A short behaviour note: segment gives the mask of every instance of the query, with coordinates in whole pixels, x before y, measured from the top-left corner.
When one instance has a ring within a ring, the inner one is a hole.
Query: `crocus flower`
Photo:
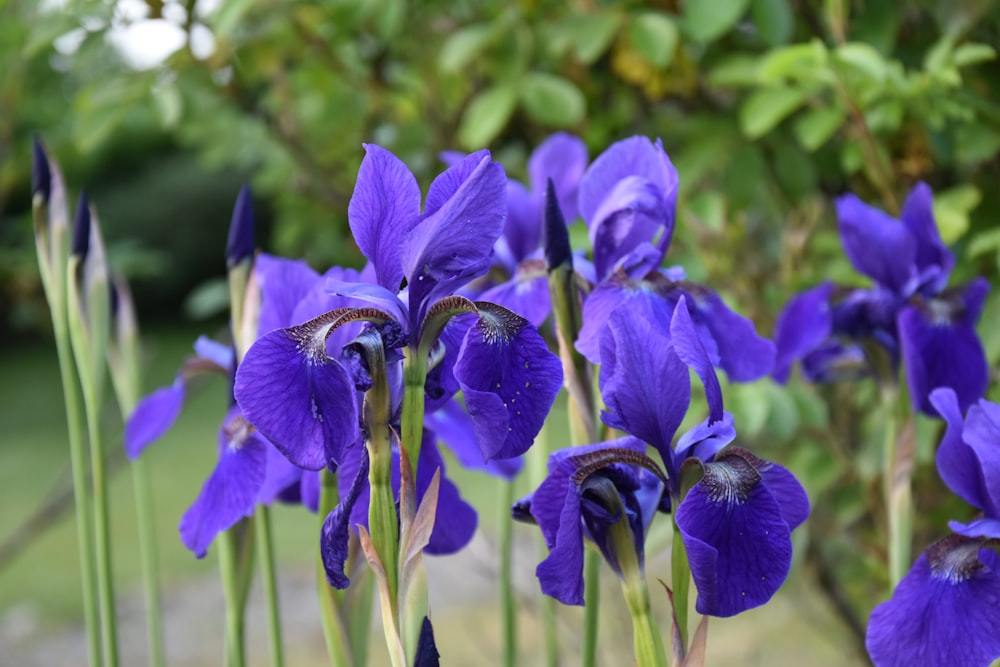
[[[867,631],[866,645],[873,660],[878,667],[893,667],[907,665],[944,665],[962,667],[986,667],[1000,656],[1000,558],[995,551],[1000,533],[1000,406],[984,400],[971,406],[963,421],[958,395],[952,388],[937,388],[928,399],[948,424],[936,456],[938,471],[950,489],[982,512],[982,516],[968,524],[949,522],[954,534],[939,540],[925,551],[898,585],[891,598],[873,611]]]
[[[390,347],[409,347],[409,357],[425,367],[427,411],[436,410],[461,389],[484,459],[517,457],[531,445],[561,384],[561,366],[531,323],[501,307],[452,297],[454,291],[489,270],[493,245],[502,230],[506,213],[506,179],[502,169],[484,150],[461,159],[432,182],[421,214],[420,192],[415,178],[398,158],[378,146],[368,145],[348,211],[351,228],[360,249],[368,259],[375,284],[327,280],[328,289],[335,294],[360,300],[373,307],[356,309],[350,317],[392,329]],[[246,416],[295,464],[310,470],[344,462],[346,449],[356,441],[358,418],[351,375],[329,351],[327,339],[346,315],[334,311],[304,323],[266,333],[249,351],[238,372],[235,391]],[[406,290],[398,293],[405,277]]]
[[[836,201],[840,233],[846,255],[858,271],[872,280],[872,288],[837,288],[827,282],[792,299],[779,317],[776,335],[778,354],[774,377],[780,382],[786,381],[793,363],[801,359],[806,377],[815,381],[837,381],[871,374],[895,382],[898,363],[902,359],[914,408],[931,415],[936,414],[928,396],[932,388],[946,386],[954,389],[964,410],[984,392],[988,378],[985,354],[975,330],[989,284],[980,278],[961,288],[945,289],[956,260],[941,240],[934,221],[930,188],[921,182],[909,193],[899,221],[847,194]]]
[[[771,372],[774,358],[774,345],[757,334],[752,322],[730,310],[723,300],[711,289],[685,281],[683,270],[676,268],[664,270],[659,268],[667,252],[674,228],[678,176],[660,142],[637,136],[613,144],[590,165],[580,184],[579,209],[590,230],[597,284],[584,303],[582,327],[575,347],[594,364],[600,362],[601,337],[611,314],[617,309],[641,310],[656,321],[668,323],[677,303],[684,296],[713,364],[725,370],[731,381],[750,381]]]

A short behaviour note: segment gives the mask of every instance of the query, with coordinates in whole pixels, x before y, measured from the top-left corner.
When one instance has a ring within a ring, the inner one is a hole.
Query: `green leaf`
[[[825,45],[820,41],[815,39],[808,43],[797,44],[773,50],[761,62],[759,73],[761,81],[767,83],[775,83],[790,79],[805,81],[823,81],[830,77],[827,67],[828,61],[828,52]]]
[[[564,127],[572,125],[580,121],[584,116],[586,104],[583,94],[571,81],[556,75],[538,72],[532,72],[525,78],[521,91],[521,104],[527,114],[538,123],[549,126]]]
[[[226,38],[230,36],[239,24],[244,14],[252,8],[254,4],[254,0],[232,0],[228,2],[221,3],[219,7],[209,18],[209,24],[217,38]]]
[[[996,59],[996,51],[989,45],[978,43],[967,43],[961,45],[956,48],[952,56],[952,61],[955,66],[960,67],[965,67]]]
[[[1000,228],[995,228],[980,232],[974,236],[968,246],[967,255],[972,259],[991,252],[1000,251]]]
[[[746,12],[750,0],[688,0],[685,4],[682,25],[685,33],[692,41],[706,43],[714,41],[733,27]]]
[[[679,36],[679,32],[674,20],[664,13],[656,12],[646,12],[633,17],[628,27],[629,40],[633,48],[645,58],[659,67],[665,67],[670,64],[674,56]]]
[[[959,240],[965,233],[969,226],[969,215],[978,205],[983,197],[976,185],[964,184],[940,193],[936,193],[934,199],[934,213],[942,240],[946,244],[952,244]]]
[[[498,84],[477,94],[463,114],[458,130],[459,143],[469,150],[475,150],[486,146],[497,136],[507,123],[515,107],[516,97],[514,87],[508,84]]]
[[[828,141],[833,134],[842,126],[846,118],[844,110],[837,106],[810,109],[802,113],[795,122],[793,128],[796,138],[802,147],[811,152],[815,151]]]
[[[748,97],[739,110],[739,121],[741,130],[745,136],[751,139],[757,139],[768,133],[785,118],[801,106],[807,98],[806,92],[795,88],[771,88],[758,90]]]
[[[860,145],[856,140],[850,139],[843,144],[840,157],[841,169],[845,175],[852,175],[858,171],[862,167],[864,160],[863,150]]]
[[[887,62],[879,52],[869,45],[855,42],[851,42],[840,45],[834,52],[835,59],[851,67],[871,79],[878,82],[884,81],[887,74]]]
[[[794,27],[794,14],[788,0],[753,0],[751,7],[751,16],[759,34],[764,42],[772,46],[778,46],[786,43],[790,40]]]
[[[707,78],[709,84],[714,87],[744,87],[755,86],[760,83],[760,76],[761,62],[758,57],[745,54],[735,54],[726,58],[713,67],[708,73]]]
[[[154,86],[152,89],[153,98],[160,115],[160,120],[164,129],[172,129],[176,127],[181,118],[183,110],[183,100],[177,86],[171,83],[166,85]]]
[[[473,25],[461,29],[451,34],[445,41],[441,48],[438,58],[438,66],[441,71],[447,73],[455,73],[464,69],[475,57],[479,55],[489,42],[492,36],[492,32],[489,25]]]
[[[572,48],[577,59],[586,64],[591,64],[601,57],[607,50],[610,45],[622,22],[622,14],[616,11],[605,10],[598,13],[585,15],[572,15],[563,20],[558,26],[567,42],[566,47]]]

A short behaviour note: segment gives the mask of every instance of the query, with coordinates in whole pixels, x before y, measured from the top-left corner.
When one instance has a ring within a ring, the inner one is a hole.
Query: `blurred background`
[[[831,200],[849,190],[895,215],[911,185],[924,180],[934,188],[938,226],[958,258],[953,285],[981,274],[995,280],[1000,259],[1000,5],[989,0],[740,0],[633,2],[598,1],[211,0],[159,1],[0,0],[0,664],[78,665],[83,644],[73,522],[57,505],[68,478],[64,418],[46,306],[38,276],[30,215],[31,136],[38,135],[61,164],[71,193],[85,188],[98,209],[113,266],[132,282],[150,359],[147,389],[169,382],[197,334],[224,331],[224,244],[232,204],[242,182],[252,184],[259,221],[258,244],[268,252],[306,258],[315,268],[362,263],[347,230],[346,212],[364,142],[379,143],[398,154],[425,184],[442,168],[439,152],[490,147],[512,176],[521,178],[531,149],[557,129],[581,135],[595,158],[610,142],[637,133],[660,137],[681,176],[678,223],[668,261],[684,266],[690,279],[712,285],[767,335],[789,296],[824,279],[859,284],[839,245]],[[867,409],[877,400],[874,386],[816,387],[794,380],[785,388],[768,381],[726,388],[745,445],[792,468],[810,491],[814,517],[796,536],[798,559],[790,582],[771,606],[712,626],[709,644],[720,664],[831,664],[866,664],[858,649],[868,612],[886,593],[880,530],[878,429]],[[225,387],[208,386],[195,399],[176,430],[150,451],[167,588],[169,652],[175,665],[215,664],[221,642],[222,610],[212,557],[198,562],[180,547],[174,526],[212,467],[214,435],[226,398]],[[438,630],[446,664],[485,664],[500,639],[491,610],[493,495],[469,472],[464,486],[482,511],[482,537],[456,560],[468,579],[439,604],[462,630]],[[324,655],[310,588],[315,520],[290,509],[278,515],[280,549],[289,581],[287,639],[301,642],[300,665]],[[946,518],[967,519],[969,511],[945,491],[930,464],[940,426],[921,417],[912,425],[918,453],[916,550],[945,533]],[[133,514],[127,475],[115,482],[116,570],[126,615],[135,614],[135,664],[143,654]],[[1000,291],[989,297],[981,329],[992,368],[1000,357]],[[525,542],[521,573],[529,647],[536,557],[529,530],[518,530]],[[628,643],[628,631],[608,621],[602,644]],[[122,429],[109,408],[107,429],[115,443]],[[564,627],[570,646],[576,618],[567,611]],[[432,573],[453,566],[432,558]],[[607,595],[610,617],[618,595]]]

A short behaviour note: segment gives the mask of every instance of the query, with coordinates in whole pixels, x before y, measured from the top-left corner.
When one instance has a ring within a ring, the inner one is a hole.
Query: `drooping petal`
[[[907,226],[883,212],[865,203],[852,193],[837,198],[836,203],[840,234],[846,255],[857,270],[895,293],[906,296],[905,292],[914,273],[917,252],[916,241]]]
[[[326,518],[322,526],[320,548],[327,579],[332,586],[339,589],[346,589],[350,582],[345,572],[345,563],[348,556],[350,519],[363,487],[367,484],[369,465],[368,453],[366,447],[360,447],[357,469],[348,491],[334,509]]]
[[[426,416],[425,424],[433,431],[455,456],[461,465],[467,469],[480,471],[510,480],[517,476],[524,464],[523,457],[508,459],[500,459],[484,462],[482,453],[476,440],[473,422],[463,407],[455,400],[449,400],[443,407]]]
[[[652,445],[659,451],[666,466],[672,469],[673,453],[671,446],[672,439],[686,412],[690,401],[690,380],[688,368],[677,355],[669,339],[655,323],[646,318],[634,316],[630,308],[613,311],[601,340],[601,362],[599,382],[604,400],[608,410],[602,414],[603,421],[611,427],[620,429]]]
[[[831,283],[825,282],[796,296],[785,306],[777,320],[775,337],[776,357],[773,378],[782,385],[787,381],[793,364],[818,348],[832,334],[832,318],[830,304],[833,287]]]
[[[968,287],[961,299],[961,303],[953,303],[949,300],[935,300],[905,307],[899,314],[897,322],[902,355],[906,369],[907,381],[914,408],[931,415],[936,414],[928,396],[936,387],[951,387],[956,391],[961,409],[966,409],[984,393],[988,383],[988,365],[982,344],[974,327],[985,292],[978,281]]]
[[[973,538],[977,538],[1000,539],[1000,518],[980,518],[965,524],[953,520],[948,522],[949,527],[955,534]]]
[[[575,345],[576,349],[594,364],[603,363],[601,356],[601,344],[602,336],[612,312],[620,308],[632,314],[635,319],[644,318],[651,322],[661,331],[669,331],[675,303],[664,298],[658,291],[654,284],[648,281],[632,279],[619,271],[609,279],[599,284],[583,303],[583,324]]]
[[[575,485],[571,483],[570,474],[572,467],[567,461],[559,465],[567,467],[566,474],[550,474],[535,493],[530,507],[545,537],[550,553],[536,568],[536,575],[539,580],[542,592],[569,605],[582,605],[584,586],[582,573],[583,565],[583,535],[581,518],[580,497]],[[557,511],[559,516],[555,522],[550,519]]]
[[[877,667],[910,667],[918,665],[960,667],[985,667],[1000,656],[1000,558],[990,550],[978,548],[979,542],[952,535],[933,545],[919,557],[907,575],[900,581],[891,599],[875,608],[869,622],[866,639],[868,652]]]
[[[474,535],[478,521],[477,512],[461,496],[457,487],[445,474],[445,467],[433,435],[430,431],[425,430],[418,463],[416,484],[418,498],[422,499],[436,471],[440,469],[441,473],[435,521],[430,540],[425,549],[426,554],[441,555],[455,553],[467,545]]]
[[[775,362],[775,344],[758,334],[752,321],[730,309],[717,293],[703,286],[684,282],[682,289],[684,293],[690,296],[689,309],[694,320],[706,328],[715,344],[718,354],[716,365],[722,368],[732,382],[746,382],[761,378],[771,373]]]
[[[293,313],[298,303],[319,281],[319,275],[302,260],[292,260],[260,253],[256,259],[254,268],[261,291],[262,298],[258,331],[263,334],[275,329],[290,326],[299,323],[293,320]]]
[[[303,470],[294,465],[278,450],[272,446],[267,447],[266,475],[258,496],[258,502],[265,505],[269,505],[279,499],[285,502],[295,502],[301,500],[300,489]]]
[[[947,387],[940,387],[931,392],[929,399],[931,404],[945,421],[947,426],[936,454],[936,464],[941,478],[954,493],[975,507],[982,509],[990,502],[978,457],[963,437],[964,421],[955,391]]]
[[[238,368],[234,389],[236,398],[247,418],[295,465],[310,470],[319,470],[331,462],[340,463],[345,448],[358,437],[358,409],[354,383],[346,370],[335,360],[327,356],[324,350],[317,351],[313,336],[320,335],[299,326],[270,332],[256,341]]]
[[[973,405],[968,412],[963,430],[963,439],[974,452],[983,490],[982,503],[976,505],[989,517],[1000,519],[1000,406],[981,399],[978,404]]]
[[[529,448],[542,425],[562,383],[562,363],[548,348],[538,331],[524,319],[498,306],[480,301],[478,321],[467,332],[453,374],[460,384],[468,411],[473,420],[477,439],[485,460],[519,456]]]
[[[672,343],[677,356],[698,375],[703,384],[709,409],[709,423],[721,420],[723,416],[723,399],[720,385],[711,362],[699,337],[687,306],[686,297],[682,296],[675,307],[670,329]]]
[[[668,474],[675,478],[678,474],[680,464],[689,457],[694,457],[704,462],[711,461],[716,454],[735,439],[736,435],[732,413],[724,412],[722,418],[716,421],[706,420],[696,425],[686,432],[679,438],[675,447],[674,463],[668,464]]]
[[[209,546],[217,534],[229,528],[242,518],[253,513],[256,500],[265,478],[268,443],[248,423],[239,413],[238,408],[233,407],[219,431],[219,444],[220,456],[215,469],[203,486],[198,498],[182,517],[179,527],[182,543],[200,558],[205,555]]]
[[[795,476],[781,465],[754,457],[753,465],[761,477],[761,482],[767,489],[778,503],[783,518],[788,525],[789,530],[794,530],[808,518],[810,511],[810,503],[805,490]],[[744,452],[744,456],[752,456],[748,452]]]
[[[918,289],[923,288],[927,294],[936,294],[944,289],[955,263],[954,256],[942,240],[939,234],[933,211],[933,196],[930,188],[926,183],[920,182],[910,192],[903,206],[901,220],[914,239],[916,251],[915,258],[916,266],[919,273],[919,282]]]
[[[358,246],[374,267],[378,284],[393,292],[399,289],[404,274],[401,262],[402,238],[420,212],[421,193],[415,177],[401,160],[390,152],[374,144],[365,144],[366,155],[361,164],[354,192],[349,203],[348,214],[351,231]]]
[[[676,520],[681,533],[698,593],[696,608],[700,614],[727,617],[766,603],[784,582],[790,568],[792,549],[789,527],[783,517],[781,507],[746,459],[738,455],[728,455],[704,466],[705,477],[690,490],[677,509]]]
[[[551,178],[554,184],[561,210],[567,221],[572,221],[579,216],[577,202],[580,182],[587,167],[588,153],[585,143],[575,136],[560,132],[552,135],[538,145],[529,159],[527,166],[532,192],[538,197],[545,191],[547,181]]]
[[[182,378],[178,377],[171,386],[159,389],[142,399],[137,405],[125,424],[124,439],[125,450],[131,460],[137,459],[147,446],[165,434],[177,419],[182,409],[185,397],[185,386]]]

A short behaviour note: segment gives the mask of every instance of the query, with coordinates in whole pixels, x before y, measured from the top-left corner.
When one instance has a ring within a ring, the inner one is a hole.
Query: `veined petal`
[[[783,384],[787,381],[793,364],[818,348],[832,333],[832,318],[830,300],[833,290],[833,285],[827,281],[820,285],[794,297],[783,309],[777,320],[775,338],[776,358],[773,376],[776,381]]]
[[[182,377],[177,377],[171,386],[159,389],[140,400],[125,424],[124,439],[125,450],[131,460],[137,459],[147,446],[158,439],[169,430],[180,414],[185,398],[185,387]]]
[[[876,667],[909,667],[918,665],[960,667],[986,667],[1000,655],[1000,560],[994,552],[979,548],[979,541],[952,536],[933,545],[919,557],[907,575],[900,581],[891,599],[875,608],[868,624],[866,646]]]
[[[467,469],[480,471],[510,480],[517,476],[524,464],[523,458],[501,459],[484,462],[482,453],[476,441],[474,426],[471,418],[457,400],[451,399],[443,407],[427,415],[425,423],[451,451],[462,466]]]
[[[436,472],[440,468],[441,473],[435,522],[429,542],[425,548],[426,553],[434,555],[443,555],[457,552],[469,543],[475,532],[478,521],[477,512],[461,496],[457,487],[445,474],[445,466],[432,433],[425,430],[418,463],[416,484],[418,497],[422,499]]]
[[[677,441],[673,462],[667,464],[669,475],[676,480],[680,466],[684,460],[690,457],[694,457],[704,462],[711,461],[716,454],[735,439],[736,435],[732,413],[724,412],[722,418],[716,421],[706,420],[696,425],[682,435]]]
[[[725,371],[731,382],[748,382],[771,374],[775,360],[775,344],[758,334],[752,321],[731,310],[718,294],[706,287],[683,282],[681,290],[691,297],[689,309],[695,321],[706,328],[716,346],[718,353],[717,365]]]
[[[261,291],[262,298],[258,331],[263,334],[275,329],[290,326],[297,323],[293,318],[293,313],[297,305],[320,279],[318,274],[302,260],[292,260],[261,253],[255,260],[254,268]]]
[[[209,546],[217,534],[229,528],[242,518],[253,513],[256,499],[264,481],[267,462],[267,443],[240,414],[238,408],[234,407],[230,411],[219,433],[220,456],[215,469],[203,486],[198,498],[182,517],[179,527],[182,542],[200,558],[205,555]]]
[[[897,320],[900,344],[913,407],[931,415],[936,414],[928,396],[934,388],[947,386],[955,389],[960,407],[964,410],[984,394],[988,381],[988,366],[983,347],[974,326],[975,320],[963,312],[967,307],[963,304],[954,304],[949,300],[935,300],[905,307],[899,314]]]
[[[325,519],[322,527],[320,547],[322,559],[328,582],[335,588],[344,589],[348,587],[350,582],[345,573],[345,565],[348,555],[350,518],[361,493],[362,488],[366,486],[369,467],[368,453],[366,447],[360,447],[357,470],[349,489],[335,508]]]
[[[696,607],[700,614],[727,617],[766,603],[784,582],[790,568],[792,551],[790,531],[778,503],[749,462],[739,455],[730,455],[705,465],[705,477],[690,490],[677,509],[676,520],[684,542],[698,594]]]
[[[1000,406],[981,399],[978,404],[972,406],[968,412],[963,430],[963,439],[975,454],[984,493],[982,495],[983,504],[976,505],[989,517],[1000,519]]]
[[[672,439],[686,412],[690,401],[690,378],[688,368],[676,354],[669,338],[663,335],[661,328],[647,318],[634,316],[630,308],[613,311],[601,340],[601,363],[599,381],[601,392],[608,409],[602,416],[603,421],[611,427],[620,429],[654,446],[660,453],[665,464],[670,468],[673,460]]]
[[[534,494],[531,505],[531,510],[546,538],[550,553],[536,568],[536,575],[539,580],[542,592],[569,605],[582,605],[584,586],[582,573],[583,565],[583,534],[581,517],[580,496],[575,486],[571,483],[569,474],[563,475],[558,473],[549,476]],[[554,510],[559,513],[554,526],[550,516]],[[559,465],[572,467],[567,461]]]
[[[703,384],[709,409],[709,422],[720,421],[723,416],[723,401],[721,388],[710,359],[699,337],[687,307],[686,298],[682,296],[675,307],[670,329],[673,347],[678,357],[698,375]]]
[[[653,244],[657,251],[657,257],[652,263],[658,265],[665,254],[673,230],[674,212],[672,204],[665,201],[662,193],[655,184],[637,176],[627,176],[614,185],[590,221],[590,234],[594,257],[594,263],[599,277],[603,278],[609,275],[629,253],[644,243]]]
[[[903,295],[914,273],[917,252],[916,241],[907,226],[883,212],[865,203],[852,193],[837,198],[836,205],[841,239],[846,255],[857,270],[895,293]]]
[[[485,302],[479,302],[479,319],[467,332],[453,372],[462,389],[466,406],[475,426],[476,436],[485,460],[519,456],[529,448],[542,425],[562,383],[562,363],[549,350],[539,332],[524,319],[505,309]]]
[[[910,192],[903,206],[901,220],[914,239],[916,252],[915,256],[916,266],[921,275],[929,293],[935,294],[944,289],[955,263],[954,256],[941,239],[933,213],[933,196],[930,188],[926,183],[920,182]]]
[[[973,506],[982,509],[991,503],[978,457],[973,449],[963,438],[964,422],[958,400],[954,390],[947,387],[940,387],[931,392],[929,399],[931,404],[945,421],[947,426],[936,454],[936,463],[939,474],[951,491]]]
[[[327,356],[312,338],[322,334],[311,331],[304,325],[270,332],[256,341],[237,370],[234,392],[245,416],[295,465],[310,470],[319,470],[331,462],[340,463],[345,448],[357,439],[358,429],[357,397],[353,381],[346,370],[335,360]],[[317,342],[325,346],[325,339]]]
[[[395,317],[405,328],[409,320],[409,315],[405,305],[397,294],[379,285],[374,285],[364,282],[346,282],[337,278],[331,277],[326,279],[325,284],[327,291],[334,295],[352,299],[371,304]]]
[[[403,162],[390,152],[374,144],[365,144],[366,155],[361,164],[354,192],[350,201],[348,211],[350,227],[354,238],[362,252],[374,266],[378,284],[393,292],[398,291],[403,277],[401,258],[403,236],[420,213],[421,194],[416,179]]]
[[[532,192],[538,195],[545,191],[547,182],[551,178],[554,184],[560,208],[566,220],[571,222],[579,215],[577,204],[580,182],[588,164],[588,151],[583,141],[570,134],[560,132],[552,135],[538,145],[529,159],[527,166]]]
[[[523,317],[536,327],[541,326],[551,311],[551,304],[547,274],[542,260],[529,260],[520,265],[515,276],[510,280],[489,289],[480,296],[480,300],[491,302],[504,307]]]

